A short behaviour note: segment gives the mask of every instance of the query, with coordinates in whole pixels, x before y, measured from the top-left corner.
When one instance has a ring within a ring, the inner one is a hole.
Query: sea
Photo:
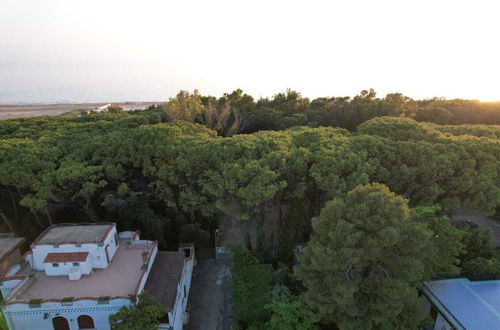
[[[145,63],[27,63],[0,63],[0,105],[28,105],[121,102],[135,101],[139,102],[152,101],[164,101],[178,92],[178,86],[174,86],[172,75],[166,69]]]

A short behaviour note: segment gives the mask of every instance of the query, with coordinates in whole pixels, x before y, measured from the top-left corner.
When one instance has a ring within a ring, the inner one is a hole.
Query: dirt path
[[[468,210],[463,209],[459,209],[452,212],[451,219],[456,222],[463,221],[469,222],[473,223],[479,227],[490,230],[492,234],[492,242],[496,247],[500,247],[500,223],[492,219],[488,218],[484,216]]]
[[[198,262],[193,275],[189,298],[190,314],[190,324],[185,328],[189,330],[231,330],[231,291],[229,286],[224,282],[231,278],[231,260],[227,259],[220,259],[198,260]]]

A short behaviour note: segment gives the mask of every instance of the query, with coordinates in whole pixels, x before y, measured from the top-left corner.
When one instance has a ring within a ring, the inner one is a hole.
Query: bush
[[[271,302],[272,266],[267,264],[261,264],[259,260],[249,251],[242,247],[236,247],[232,249],[233,255],[233,277],[230,283],[233,295],[232,299],[234,320],[236,329],[258,328],[258,324],[265,322],[270,318],[270,311],[264,307]]]
[[[109,316],[109,322],[111,330],[154,330],[158,329],[159,322],[158,320],[163,316],[165,312],[162,306],[158,304],[156,298],[143,293],[138,298],[138,302],[132,306],[128,307],[123,306],[117,313]]]
[[[198,223],[193,224],[188,224],[182,227],[179,237],[179,241],[182,242],[189,243],[193,242],[197,248],[204,247],[208,247],[210,239],[210,235],[208,231],[201,229],[201,225]]]
[[[311,330],[318,329],[314,324],[307,316],[304,312],[304,309],[299,299],[291,294],[287,287],[281,286],[276,286],[273,290],[273,299],[271,304],[267,306],[272,313],[272,317],[268,323],[266,329],[271,330]]]

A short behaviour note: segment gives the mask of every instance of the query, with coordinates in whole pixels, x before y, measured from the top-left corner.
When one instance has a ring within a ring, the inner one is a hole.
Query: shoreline
[[[129,102],[118,102],[114,103],[110,102],[90,103],[59,104],[21,105],[14,105],[0,104],[0,120],[46,116],[54,116],[63,114],[72,111],[82,109],[93,109],[110,103],[119,105],[126,110],[130,110],[136,108],[146,108],[151,105],[163,103],[165,101],[147,102],[135,102],[131,101]]]

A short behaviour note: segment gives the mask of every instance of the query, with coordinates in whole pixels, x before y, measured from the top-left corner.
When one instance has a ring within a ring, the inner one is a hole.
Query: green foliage
[[[364,91],[354,98],[322,98],[311,101],[292,90],[258,101],[238,90],[219,98],[182,92],[165,104],[142,112],[9,120],[0,122],[0,214],[7,227],[24,235],[28,227],[36,235],[53,221],[116,221],[121,230],[140,230],[144,238],[157,239],[161,246],[175,248],[179,241],[194,241],[197,246],[208,246],[210,229],[229,212],[228,203],[238,204],[241,221],[259,221],[255,247],[245,235],[247,246],[290,266],[293,245],[308,239],[313,231],[300,272],[307,290],[301,303],[313,319],[336,323],[342,327],[393,328],[400,324],[412,327],[420,321],[415,284],[422,279],[459,275],[477,279],[493,278],[499,274],[499,260],[484,233],[457,231],[442,214],[461,206],[493,215],[500,204],[500,151],[498,127],[482,125],[445,126],[415,121],[409,118],[445,123],[464,121],[469,108],[480,111],[469,118],[471,123],[487,122],[496,116],[495,107],[457,101],[416,101],[397,93],[378,98],[373,90]],[[247,252],[236,255],[243,260],[235,270],[235,318],[240,327],[263,328],[270,317],[282,317],[286,308],[296,318],[297,302],[283,301],[275,314],[263,307],[270,302],[271,270]],[[266,209],[289,210],[272,223]],[[373,182],[384,184],[407,201],[376,185],[355,188]],[[287,278],[286,284],[295,289],[300,287]],[[314,287],[321,288],[323,294],[315,294]],[[306,126],[340,126],[311,128]],[[431,205],[442,204],[442,210]],[[263,232],[274,227],[273,233]]]
[[[118,105],[114,104],[111,105],[107,107],[107,113],[114,114],[122,113],[123,112],[123,108]]]
[[[463,253],[460,258],[463,275],[472,280],[492,280],[500,278],[500,260],[498,251],[495,250],[491,242],[491,232],[487,230],[477,228],[479,229],[469,229],[464,232],[464,242],[465,248]]]
[[[437,205],[430,207],[419,207],[411,210],[411,216],[413,220],[426,225],[432,234],[424,252],[426,256],[425,267],[426,278],[437,277],[447,277],[459,275],[460,271],[459,265],[460,263],[459,255],[464,251],[464,246],[462,242],[465,233],[452,225],[448,217],[440,215],[441,207]]]
[[[29,304],[30,309],[31,308],[36,308],[41,307],[41,305],[43,301],[43,299],[31,299],[28,304]]]
[[[3,310],[0,310],[0,329],[2,330],[6,330],[10,329],[8,328],[7,323],[5,319],[5,317],[3,313]]]
[[[161,306],[157,302],[155,298],[143,293],[138,298],[138,302],[134,305],[121,307],[117,313],[109,316],[109,322],[111,330],[153,330],[158,328],[159,322],[158,320],[162,317],[165,312]]]
[[[406,328],[415,328],[423,318],[421,302],[417,293],[416,285],[424,277],[425,261],[423,254],[432,234],[425,226],[411,220],[410,212],[406,200],[392,193],[384,185],[374,184],[357,187],[346,195],[345,199],[334,199],[328,202],[319,216],[313,219],[313,234],[297,269],[297,275],[303,282],[306,290],[303,296],[303,303],[313,320],[325,323],[334,323],[341,329],[372,329],[380,327],[385,329],[398,328],[402,325]]]
[[[266,326],[266,329],[271,330],[313,330],[318,329],[311,321],[304,312],[304,309],[299,299],[291,294],[287,287],[279,286],[275,286],[272,293],[273,295],[272,303],[267,306],[271,311],[272,315]]]
[[[302,226],[304,221],[303,208],[302,204],[299,202],[295,202],[290,208],[283,220],[283,225],[280,229],[279,238],[279,247],[278,252],[280,261],[290,265],[293,263],[294,255],[294,246],[299,243],[302,243],[301,237],[302,231]]]
[[[463,263],[462,266],[463,273],[471,280],[497,280],[500,276],[500,260],[498,257],[492,258],[477,257]]]
[[[174,120],[184,120],[193,122],[197,115],[201,113],[203,106],[200,95],[196,89],[192,95],[186,91],[181,91],[177,94],[175,98],[172,98],[166,103],[163,106],[164,111],[168,114],[168,116]]]
[[[74,300],[74,297],[66,297],[61,299],[61,305],[72,305]]]
[[[284,93],[279,93],[270,98],[262,98],[256,101],[249,95],[239,89],[227,94],[218,99],[212,96],[200,96],[196,90],[193,94],[182,91],[162,107],[171,118],[187,120],[202,123],[226,136],[234,134],[235,132],[248,133],[265,130],[280,130],[302,125],[317,126],[333,126],[345,128],[353,131],[362,123],[373,118],[385,116],[413,118],[418,121],[442,124],[500,124],[500,108],[499,103],[483,103],[476,101],[431,99],[420,101],[412,99],[400,93],[387,94],[384,98],[378,98],[374,89],[364,90],[354,97],[324,97],[311,100],[303,97],[296,91],[288,90]]]
[[[256,323],[267,321],[270,315],[269,311],[265,307],[271,300],[272,266],[265,264],[261,264],[257,258],[249,251],[242,247],[235,247],[232,249],[233,255],[233,275],[230,283],[232,288],[232,302],[233,320],[237,329],[245,329],[258,326]]]
[[[179,242],[189,243],[194,242],[196,248],[206,247],[209,245],[210,235],[208,231],[201,229],[201,224],[197,223],[193,224],[188,224],[182,227],[179,236]]]
[[[391,118],[378,118],[365,123],[358,128],[359,132],[371,135],[355,137],[354,142],[360,150],[367,151],[371,166],[370,181],[386,183],[392,191],[403,195],[409,199],[412,206],[417,205],[423,206],[440,203],[446,212],[461,206],[480,211],[490,215],[496,212],[497,205],[500,205],[500,185],[498,179],[498,163],[500,159],[500,146],[496,140],[483,137],[479,138],[470,135],[452,136],[444,134],[435,129],[435,125],[417,123],[410,120]]]

